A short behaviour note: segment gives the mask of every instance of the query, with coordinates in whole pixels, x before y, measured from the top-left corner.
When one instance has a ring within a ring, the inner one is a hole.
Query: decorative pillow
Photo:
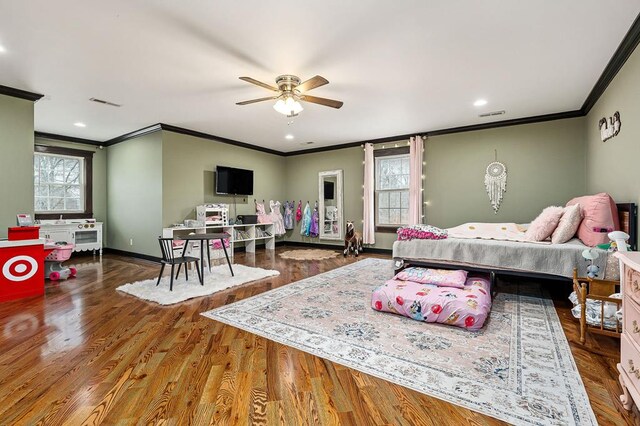
[[[563,207],[551,206],[544,209],[539,216],[534,219],[529,226],[524,237],[530,241],[543,241],[551,236],[558,225],[564,210]]]
[[[567,203],[567,206],[572,206],[580,203],[583,219],[578,228],[577,233],[578,237],[585,245],[593,247],[599,244],[605,243],[609,241],[607,234],[612,231],[620,229],[617,207],[612,198],[606,193],[600,193],[595,195],[579,197],[571,200]]]
[[[416,267],[409,267],[398,273],[394,278],[396,280],[409,281],[424,284],[433,284],[437,286],[463,288],[467,278],[467,271],[459,270],[451,270],[431,269]]]
[[[563,208],[565,209],[556,229],[552,235],[552,244],[561,244],[567,242],[575,235],[582,220],[582,213],[580,204],[577,204]]]

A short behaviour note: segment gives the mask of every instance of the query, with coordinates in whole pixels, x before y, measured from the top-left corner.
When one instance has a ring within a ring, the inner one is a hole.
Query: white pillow
[[[582,220],[582,213],[580,204],[576,204],[565,208],[559,223],[552,235],[552,244],[561,244],[567,242],[575,235]]]

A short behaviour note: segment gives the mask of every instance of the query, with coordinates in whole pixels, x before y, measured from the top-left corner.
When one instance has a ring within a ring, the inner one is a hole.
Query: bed
[[[408,266],[420,266],[436,268],[458,268],[470,271],[489,273],[493,284],[497,275],[507,275],[573,281],[573,269],[577,266],[579,275],[586,275],[586,263],[582,257],[582,251],[588,247],[576,238],[562,244],[545,244],[514,241],[505,241],[482,239],[447,238],[440,240],[424,240],[396,241],[393,246],[393,254],[396,272]],[[633,203],[618,203],[617,205],[621,229],[631,236],[629,243],[635,251],[637,238],[637,206]],[[614,280],[618,279],[619,271],[617,260],[608,251],[596,248],[600,256],[594,262],[603,274],[602,279]]]

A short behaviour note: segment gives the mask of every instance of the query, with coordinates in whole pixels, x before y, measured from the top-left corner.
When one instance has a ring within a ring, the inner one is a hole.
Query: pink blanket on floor
[[[492,302],[491,298],[489,281],[485,278],[469,277],[466,282],[464,288],[439,287],[431,284],[422,284],[409,281],[390,280],[373,291],[371,304],[372,308],[379,311],[395,313],[421,321],[448,324],[472,330],[478,330],[482,327],[490,312]]]

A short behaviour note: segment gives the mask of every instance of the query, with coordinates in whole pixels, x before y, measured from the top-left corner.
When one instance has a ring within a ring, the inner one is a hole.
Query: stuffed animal
[[[359,253],[363,251],[362,244],[362,239],[359,233],[355,231],[354,225],[352,221],[347,221],[346,228],[344,243],[344,257],[346,257],[350,251],[354,252],[355,256],[358,257]]]
[[[587,277],[591,278],[592,279],[596,278],[600,269],[599,266],[591,264],[592,265],[587,266]]]
[[[592,279],[597,278],[600,267],[594,264],[593,261],[599,257],[599,253],[592,249],[586,249],[581,253],[584,259],[590,263],[587,267],[587,277]]]

